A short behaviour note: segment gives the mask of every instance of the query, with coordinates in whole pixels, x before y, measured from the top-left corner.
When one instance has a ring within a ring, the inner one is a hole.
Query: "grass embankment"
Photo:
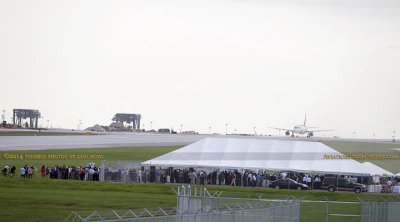
[[[22,166],[28,165],[39,168],[43,165],[48,166],[64,165],[69,166],[85,166],[90,162],[95,162],[99,167],[102,160],[113,161],[119,160],[134,161],[143,161],[151,159],[180,148],[182,146],[170,146],[166,147],[126,147],[104,148],[93,148],[71,149],[44,150],[26,151],[0,151],[0,167],[3,167],[5,163],[9,163],[9,167],[16,166],[18,172]]]
[[[73,210],[83,214],[87,214],[92,211],[108,212],[112,209],[116,210],[139,209],[143,208],[154,209],[159,207],[166,208],[176,207],[176,196],[170,187],[175,185],[167,184],[163,185],[151,184],[113,183],[64,180],[36,179],[6,178],[0,176],[0,194],[2,201],[0,201],[0,215],[1,221],[63,221]],[[253,197],[263,193],[263,198],[276,198],[285,195],[289,195],[299,198],[304,198],[308,200],[325,200],[325,195],[329,200],[344,201],[357,201],[357,197],[362,197],[367,194],[358,195],[351,193],[335,193],[306,191],[245,188],[221,187],[211,186],[207,188],[210,192],[219,190],[224,192],[223,196],[238,197],[248,197],[248,194],[253,194]],[[301,207],[301,215],[302,221],[318,222],[325,218],[325,204],[313,203],[304,203]],[[330,209],[337,213],[356,213],[360,205],[341,205]],[[359,221],[359,220],[345,220],[341,221]],[[370,196],[380,196],[378,195],[367,195]]]

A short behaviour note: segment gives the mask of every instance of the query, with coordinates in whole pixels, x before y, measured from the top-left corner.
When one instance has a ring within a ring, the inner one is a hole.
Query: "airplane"
[[[305,115],[304,124],[302,125],[298,125],[294,126],[293,130],[289,129],[282,128],[268,127],[270,128],[279,130],[286,131],[285,133],[287,136],[291,135],[291,137],[294,137],[296,133],[298,138],[299,133],[300,134],[307,134],[307,138],[310,138],[315,135],[314,134],[315,132],[332,131],[334,130],[310,130],[308,129],[315,128],[317,127],[307,127],[306,125],[306,121],[307,115]]]

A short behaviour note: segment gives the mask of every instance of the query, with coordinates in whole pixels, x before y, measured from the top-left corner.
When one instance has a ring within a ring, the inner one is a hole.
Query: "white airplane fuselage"
[[[293,130],[293,133],[300,134],[305,134],[309,131],[307,131],[308,129],[309,128],[303,125],[296,125]]]

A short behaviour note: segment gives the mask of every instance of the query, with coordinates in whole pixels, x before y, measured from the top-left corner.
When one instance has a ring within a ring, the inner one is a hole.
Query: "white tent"
[[[144,165],[170,167],[197,167],[227,169],[264,169],[274,171],[289,171],[319,173],[325,173],[355,175],[369,175],[370,173],[357,161],[350,159],[327,159],[325,155],[342,155],[339,152],[319,142],[262,139],[252,138],[206,138],[199,141],[174,151],[142,163]]]
[[[366,162],[362,163],[362,166],[366,168],[366,169],[370,174],[372,176],[393,176],[393,173],[390,172],[376,165],[369,162]]]

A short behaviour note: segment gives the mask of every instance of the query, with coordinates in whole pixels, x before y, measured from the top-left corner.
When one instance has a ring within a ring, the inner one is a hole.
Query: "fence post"
[[[329,220],[329,199],[326,197],[325,197],[327,201],[326,204],[327,202],[326,209],[326,222],[330,221]]]
[[[105,181],[105,161],[104,159],[101,163],[100,176],[99,180],[103,182]]]

